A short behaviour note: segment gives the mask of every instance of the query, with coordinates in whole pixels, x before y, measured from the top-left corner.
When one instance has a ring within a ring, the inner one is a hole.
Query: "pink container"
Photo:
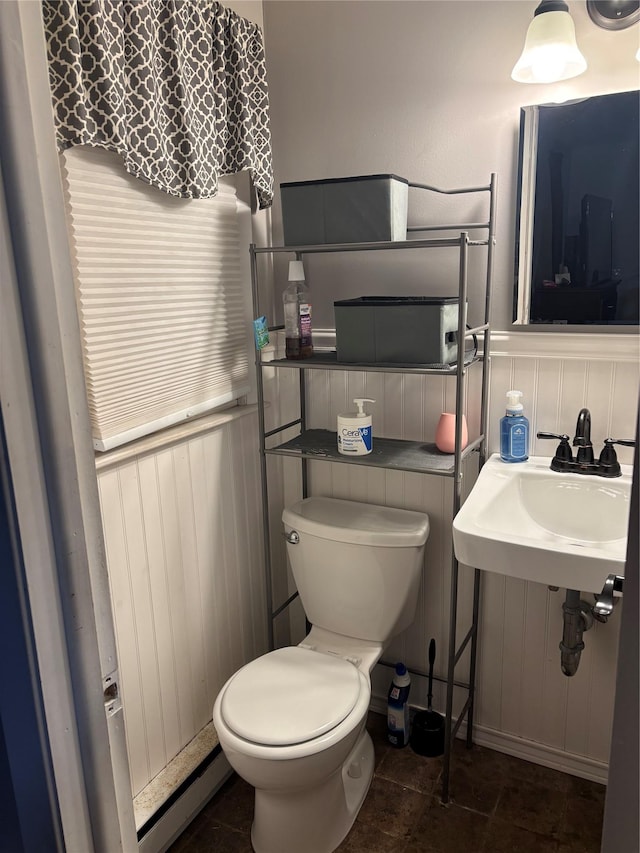
[[[442,413],[437,426],[435,436],[435,442],[437,447],[441,452],[450,454],[455,452],[455,439],[456,417],[455,413]],[[461,449],[464,449],[468,443],[468,431],[466,419],[463,413],[462,422]]]

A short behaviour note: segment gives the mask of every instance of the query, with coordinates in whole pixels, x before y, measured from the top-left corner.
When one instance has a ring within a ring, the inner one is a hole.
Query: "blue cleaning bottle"
[[[529,421],[523,414],[523,406],[520,401],[523,395],[521,391],[513,390],[507,393],[507,406],[505,415],[500,422],[500,456],[503,461],[509,463],[523,462],[528,459],[529,451]]]
[[[408,700],[410,688],[410,675],[404,663],[397,663],[388,696],[387,716],[388,740],[394,747],[401,748],[406,746],[409,741],[410,728],[410,717]]]

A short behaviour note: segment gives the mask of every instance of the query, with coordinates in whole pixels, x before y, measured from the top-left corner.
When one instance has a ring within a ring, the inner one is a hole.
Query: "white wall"
[[[639,66],[634,57],[638,42],[638,26],[619,32],[607,32],[590,22],[584,1],[569,3],[580,46],[590,65],[585,75],[551,86],[517,84],[510,78],[511,70],[523,47],[526,30],[537,5],[536,1],[470,0],[416,2],[355,0],[299,2],[269,0],[264,5],[265,32],[276,182],[392,172],[411,180],[449,187],[485,183],[492,171],[498,172],[498,220],[493,327],[508,328],[511,318],[519,109],[522,105],[639,88]],[[411,252],[412,257],[400,262],[394,257],[394,293],[430,292],[451,288],[447,270]],[[377,255],[373,264],[348,265],[337,261],[331,279],[317,280],[332,301],[335,293],[359,295],[377,285],[376,270],[383,269],[380,293],[388,286],[388,268]],[[412,225],[441,221],[441,208],[414,190],[410,198],[410,218]],[[277,197],[274,212],[274,240],[280,242],[279,201]],[[333,321],[318,307],[318,325],[333,326]],[[443,201],[445,211],[456,209]]]
[[[263,5],[261,0],[228,0],[224,5],[257,24],[262,28],[263,26]]]
[[[592,409],[594,444],[616,430],[623,437],[633,437],[638,389],[637,338],[623,335],[547,335],[511,329],[518,126],[520,105],[638,88],[637,28],[610,33],[591,24],[584,3],[570,3],[579,41],[590,69],[578,79],[550,87],[518,85],[509,79],[536,2],[266,2],[264,10],[276,182],[389,172],[444,188],[487,183],[490,171],[498,172],[498,218],[493,323],[498,330],[492,362],[490,449],[496,451],[495,426],[507,386],[523,384],[533,428],[571,432],[580,406]],[[578,674],[571,680],[560,673],[558,645],[561,638],[563,593],[550,593],[546,587],[487,574],[484,580],[478,690],[477,741],[589,778],[606,779],[619,625],[618,617],[585,635],[586,647]],[[424,670],[429,636],[438,639],[440,674],[446,653],[450,554],[451,482],[440,478],[315,463],[310,473],[313,492],[427,510],[433,519],[415,624],[387,652]],[[377,398],[374,434],[431,441],[439,412],[452,406],[453,386],[441,379],[313,372],[309,426],[335,429],[335,416],[355,395]],[[389,258],[338,255],[308,262],[316,327],[333,327],[332,299],[371,293],[455,293],[458,281],[448,263],[411,252]],[[459,207],[410,196],[410,223],[425,224],[458,218]],[[374,673],[374,697],[381,701],[388,682],[388,670]],[[481,267],[471,264],[470,316],[475,323],[474,280]],[[274,243],[282,242],[278,198],[273,211]],[[470,591],[465,577],[461,595],[463,623]],[[537,441],[532,451],[548,456],[553,449]],[[414,700],[425,702],[424,685],[416,684]],[[443,709],[443,694],[437,693],[435,706]],[[631,462],[631,452],[622,451],[621,461]],[[468,217],[479,215],[472,204]]]

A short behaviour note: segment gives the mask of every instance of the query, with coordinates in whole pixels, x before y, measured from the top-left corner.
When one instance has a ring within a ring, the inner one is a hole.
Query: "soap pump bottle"
[[[283,294],[283,299],[285,334],[285,354],[287,359],[301,359],[310,357],[313,353],[311,321],[311,304],[309,298],[309,291],[305,281],[304,267],[302,261],[296,260],[289,263],[288,285]]]
[[[523,396],[522,391],[512,390],[506,393],[507,403],[505,416],[500,420],[500,456],[503,461],[509,463],[525,462],[528,458],[529,450],[529,421],[523,414],[523,405],[520,401]]]

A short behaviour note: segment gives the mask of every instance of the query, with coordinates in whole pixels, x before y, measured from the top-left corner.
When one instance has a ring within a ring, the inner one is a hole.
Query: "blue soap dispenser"
[[[521,391],[513,390],[506,393],[507,405],[505,416],[500,420],[500,456],[503,461],[509,463],[523,462],[528,459],[529,447],[529,421],[523,414],[523,406],[520,401],[523,395]]]

